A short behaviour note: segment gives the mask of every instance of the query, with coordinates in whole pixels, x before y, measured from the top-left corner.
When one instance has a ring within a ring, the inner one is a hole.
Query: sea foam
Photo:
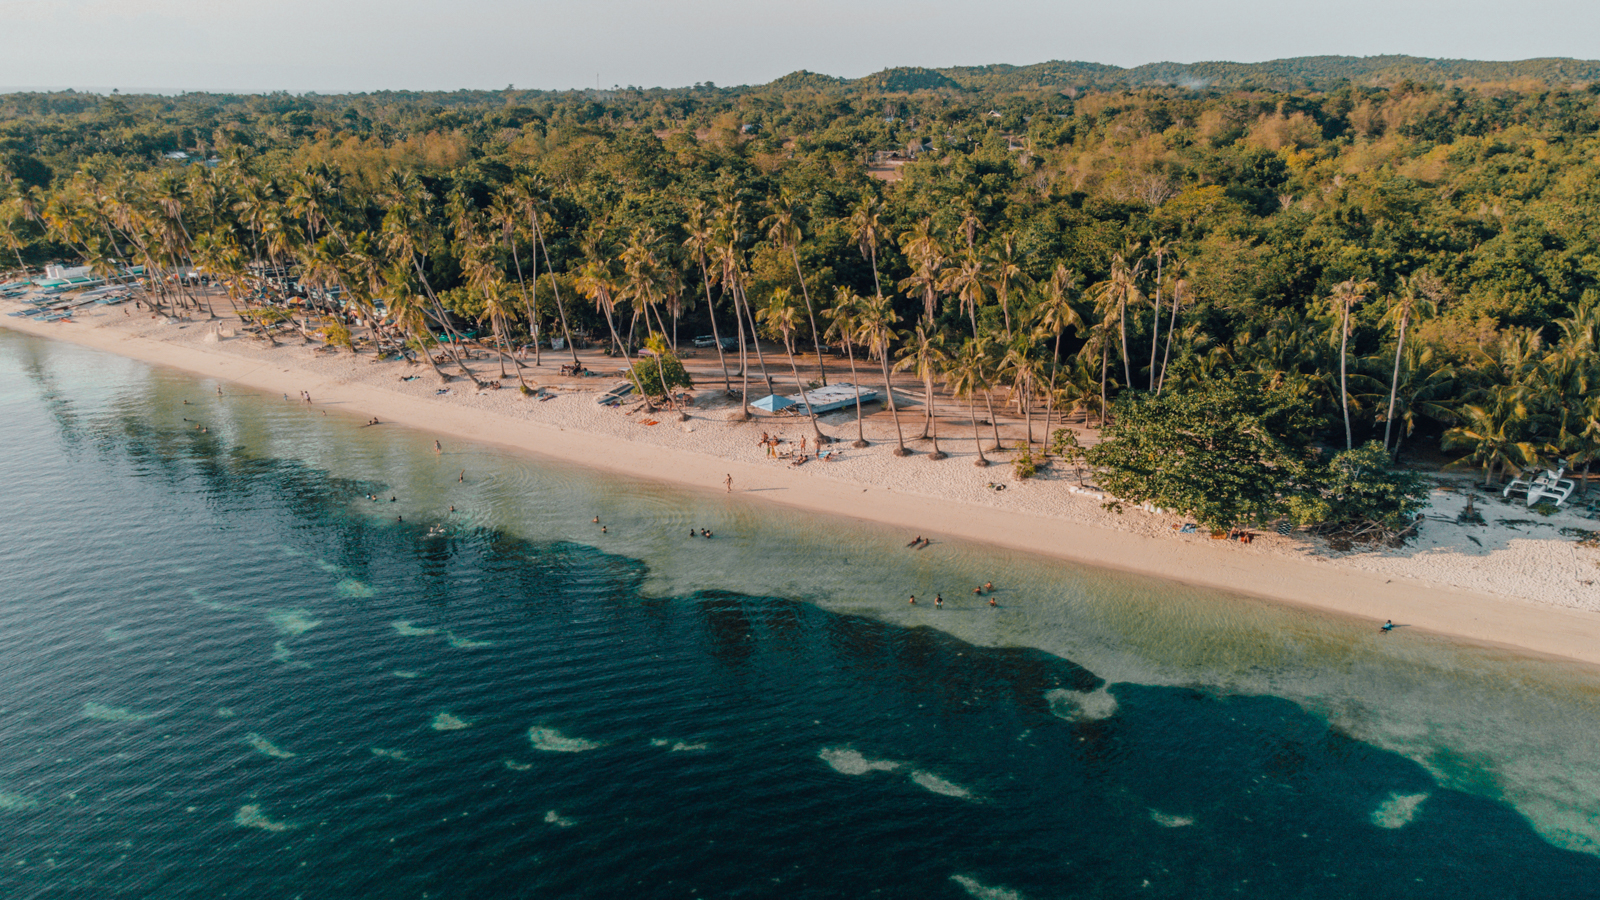
[[[492,646],[494,642],[474,640],[458,636],[452,632],[447,632],[447,637],[449,645],[454,648],[461,649],[478,649]]]
[[[556,810],[549,810],[546,815],[544,821],[549,824],[553,824],[563,828],[569,828],[576,824],[574,820],[560,815]]]
[[[529,728],[528,737],[534,749],[549,752],[583,752],[599,748],[603,744],[581,738],[567,736],[557,729],[539,726]]]
[[[438,634],[438,630],[433,628],[417,627],[411,621],[402,620],[391,622],[391,625],[399,635],[404,637],[427,636]]]
[[[412,762],[416,761],[403,751],[388,748],[376,747],[371,747],[372,754],[380,758],[403,762]]]

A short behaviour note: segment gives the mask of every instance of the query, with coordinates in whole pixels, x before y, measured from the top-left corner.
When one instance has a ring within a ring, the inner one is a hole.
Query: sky
[[[1403,54],[1432,57],[1507,60],[1549,56],[1600,57],[1600,7],[1591,0],[1349,0],[1327,4],[1292,0],[985,0],[908,0],[874,3],[852,0],[272,0],[0,0],[0,25],[7,36],[0,54],[0,90],[70,87],[101,90],[342,92],[393,89],[648,87],[760,84],[800,68],[853,79],[895,65],[941,66],[1079,60],[1129,66],[1158,61],[1259,61],[1298,56]]]

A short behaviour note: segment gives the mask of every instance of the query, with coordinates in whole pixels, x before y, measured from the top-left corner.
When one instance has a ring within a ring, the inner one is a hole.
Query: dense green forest
[[[901,365],[967,404],[1006,399],[1050,424],[1073,412],[1098,425],[1116,404],[1247,381],[1305,403],[1316,440],[1333,451],[1446,452],[1495,474],[1565,460],[1585,469],[1600,446],[1600,311],[1600,63],[1550,59],[1515,63],[1326,57],[1245,66],[1220,63],[1126,69],[1077,63],[888,71],[851,82],[800,71],[764,86],[600,91],[134,96],[65,93],[0,95],[0,247],[17,267],[87,259],[107,270],[137,263],[168,273],[197,265],[234,282],[242,306],[265,298],[249,276],[282,266],[310,285],[333,288],[368,321],[421,340],[478,322],[504,344],[582,331],[626,354],[652,334],[759,332],[791,349],[844,341],[869,370]]]

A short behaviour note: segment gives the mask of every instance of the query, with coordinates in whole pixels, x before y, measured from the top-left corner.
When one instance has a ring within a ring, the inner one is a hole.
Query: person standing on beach
[[[436,455],[441,454],[442,450],[441,443],[437,440],[434,441],[434,447]]]
[[[730,473],[726,477],[725,482],[726,490],[731,493],[733,480]]]

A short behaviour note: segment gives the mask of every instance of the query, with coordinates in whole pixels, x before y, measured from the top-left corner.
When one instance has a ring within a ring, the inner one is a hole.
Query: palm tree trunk
[[[1353,449],[1353,439],[1349,411],[1349,400],[1347,386],[1347,361],[1346,356],[1349,313],[1349,306],[1348,301],[1345,306],[1341,329],[1340,382],[1344,424],[1347,437],[1347,450]]]
[[[887,347],[883,348],[880,357],[885,385],[885,396],[896,427],[898,445],[894,455],[903,457],[910,454],[905,445],[897,408],[893,398],[892,385],[887,357]]]
[[[1127,342],[1126,325],[1126,298],[1119,305],[1119,324],[1121,348],[1125,371],[1125,384],[1128,389],[1132,390],[1131,372]]]
[[[981,444],[982,440],[975,409],[975,397],[973,393],[969,393],[969,413],[974,431],[974,442],[978,457],[976,464],[979,467],[986,467],[989,463],[983,452]]]
[[[818,445],[832,441],[821,432],[816,415],[812,409],[805,387],[801,382],[794,356],[792,335],[786,335],[785,347],[792,373],[794,377],[808,417],[813,427],[814,434]]]
[[[827,385],[825,366],[820,348],[819,333],[809,295],[808,288],[801,269],[798,257],[797,246],[791,245],[791,253],[801,287],[811,326],[814,349],[818,357],[820,379],[823,386]]]
[[[1156,392],[1158,396],[1163,388],[1165,376],[1170,358],[1170,352],[1177,314],[1178,298],[1175,290],[1175,295],[1171,305],[1168,336],[1163,354],[1161,369],[1161,377],[1157,380]]]
[[[717,326],[715,313],[710,288],[708,272],[702,255],[700,264],[707,303],[708,317],[711,323],[716,348],[725,383],[725,392],[731,392],[731,385],[726,366],[724,351],[720,341],[720,334]]]
[[[540,250],[544,255],[546,268],[552,279],[552,287],[564,338],[573,360],[574,367],[581,366],[572,338],[559,292],[559,287],[548,251],[542,236],[542,231],[534,220],[534,234],[538,241]]]
[[[749,405],[748,389],[749,381],[748,350],[745,334],[745,320],[740,314],[740,308],[737,292],[733,292],[732,298],[736,322],[740,358],[741,376],[741,421],[748,421],[752,416]]]
[[[1390,394],[1385,422],[1384,445],[1385,452],[1389,451],[1390,432],[1393,421],[1402,354],[1408,317],[1403,315],[1399,327]]]
[[[742,305],[749,322],[750,332],[758,363],[762,370],[762,376],[769,394],[774,393],[773,382],[769,371],[765,364],[764,356],[759,345],[759,335],[750,305],[743,289],[742,280],[738,278],[736,273],[734,284],[736,298]]]
[[[864,426],[860,393],[859,380],[853,356],[853,345],[851,341],[846,339],[844,343],[847,351],[853,387],[855,391],[855,402],[857,413],[858,437],[852,446],[861,449],[870,445],[864,438]]]
[[[925,379],[926,398],[928,406],[928,421],[931,426],[930,430],[933,449],[929,459],[934,460],[941,460],[947,457],[939,448],[937,440],[937,424],[934,406],[934,398],[932,377],[931,372]]]
[[[1108,352],[1108,347],[1102,345],[1102,352],[1101,398],[1100,420],[1099,427],[1103,429],[1105,425],[1108,409],[1107,384]]]
[[[994,411],[992,390],[985,389],[985,393],[986,405],[991,426],[993,430],[994,445],[990,448],[992,452],[1000,452],[1003,448],[1000,434],[998,428],[998,422]]]
[[[530,332],[533,342],[535,353],[535,367],[541,366],[540,332],[538,326],[536,308],[537,274],[537,255],[533,258],[534,268],[535,289],[533,298],[530,300],[520,263],[519,255],[516,249],[515,241],[508,241],[512,250],[513,258],[526,313],[528,317]],[[519,381],[522,380],[521,367],[519,362]]]

